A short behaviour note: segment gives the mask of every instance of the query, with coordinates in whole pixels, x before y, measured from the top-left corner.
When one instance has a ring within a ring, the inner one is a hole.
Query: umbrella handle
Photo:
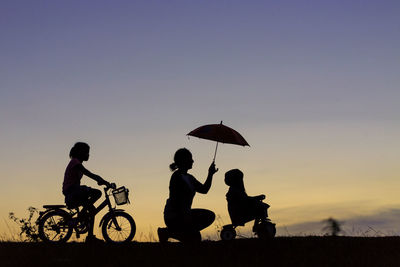
[[[216,145],[215,151],[214,155],[213,162],[215,162],[216,155],[218,147],[218,143],[220,142],[217,142]]]

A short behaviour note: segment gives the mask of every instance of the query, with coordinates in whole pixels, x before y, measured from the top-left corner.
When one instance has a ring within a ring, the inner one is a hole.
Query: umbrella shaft
[[[216,145],[214,157],[213,162],[215,162],[216,155],[218,147],[218,143],[220,142],[217,142]]]

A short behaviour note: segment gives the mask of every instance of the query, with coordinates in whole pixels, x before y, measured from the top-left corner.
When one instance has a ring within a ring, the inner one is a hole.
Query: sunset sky
[[[134,218],[138,227],[135,241],[152,240],[156,228],[164,225],[162,213],[168,194],[170,172],[168,167],[176,150],[184,146],[191,150],[195,161],[191,173],[203,183],[213,156],[215,142],[185,136],[188,132],[204,124],[223,122],[242,134],[251,147],[220,145],[216,161],[218,169],[211,190],[207,195],[196,195],[193,206],[211,209],[221,218],[205,231],[204,236],[216,237],[218,225],[230,223],[225,198],[227,187],[223,181],[224,173],[233,168],[240,168],[245,174],[245,186],[249,195],[266,194],[270,217],[278,225],[278,235],[318,233],[323,226],[320,222],[330,216],[343,221],[349,234],[365,233],[370,227],[382,234],[400,234],[400,166],[398,162],[400,157],[400,2],[395,0],[353,1],[175,1],[25,1],[1,0],[0,5],[0,181],[0,238],[9,236],[8,212],[13,211],[20,217],[26,217],[28,206],[40,207],[44,204],[63,204],[61,186],[70,148],[77,141],[87,142],[91,147],[91,158],[84,166],[106,179],[130,188],[131,205],[123,206]],[[96,187],[96,183],[85,177],[81,183]]]

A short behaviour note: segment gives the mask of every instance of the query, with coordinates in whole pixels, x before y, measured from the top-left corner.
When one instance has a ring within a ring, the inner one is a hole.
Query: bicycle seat
[[[67,206],[65,205],[43,205],[43,208],[47,209],[51,209],[64,208]]]
[[[65,206],[69,209],[79,209],[79,207],[84,206],[82,204],[70,203],[69,204]]]

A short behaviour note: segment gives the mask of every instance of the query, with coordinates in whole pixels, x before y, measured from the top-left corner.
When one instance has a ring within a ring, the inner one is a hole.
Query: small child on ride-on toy
[[[276,231],[275,226],[268,218],[268,213],[267,211],[270,206],[266,203],[261,201],[265,199],[265,195],[252,196],[248,196],[245,190],[243,179],[243,172],[238,169],[233,169],[225,173],[225,182],[229,187],[228,193],[225,195],[228,203],[228,210],[232,223],[224,226],[221,232],[221,240],[230,240],[236,238],[236,233],[235,228],[238,226],[243,226],[248,222],[254,220],[253,232],[255,232],[259,238],[274,238]]]

